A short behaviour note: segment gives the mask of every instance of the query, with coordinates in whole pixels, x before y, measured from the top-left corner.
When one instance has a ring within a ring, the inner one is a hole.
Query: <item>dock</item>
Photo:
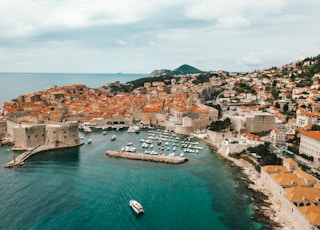
[[[174,156],[154,155],[147,154],[143,153],[135,153],[120,151],[106,151],[106,155],[110,156],[111,157],[126,158],[124,159],[138,160],[149,161],[166,163],[171,164],[179,164],[184,163],[188,161],[188,157]]]
[[[70,148],[82,145],[85,143],[81,143],[78,145],[72,146],[54,147],[43,146],[39,145],[35,146],[16,157],[11,161],[2,165],[3,167],[8,168],[16,168],[24,165],[25,162],[28,158],[37,153],[50,150],[66,148]]]
[[[37,152],[36,149],[40,147],[40,145],[38,145],[24,152],[20,155],[17,157],[13,157],[15,158],[11,161],[3,165],[3,167],[8,168],[19,167],[23,165],[24,165],[24,161],[30,157],[32,155],[38,152],[39,152],[39,148]]]

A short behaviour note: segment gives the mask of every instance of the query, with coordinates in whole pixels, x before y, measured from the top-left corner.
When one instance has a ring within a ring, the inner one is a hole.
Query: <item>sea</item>
[[[85,144],[79,147],[49,151],[36,154],[27,160],[25,165],[19,168],[8,168],[0,167],[0,229],[58,229],[117,229],[167,230],[176,229],[215,229],[219,230],[236,229],[243,229],[247,230],[268,228],[268,223],[260,223],[253,220],[253,208],[255,204],[245,182],[241,178],[240,170],[236,167],[232,167],[227,161],[218,155],[213,147],[196,139],[189,140],[199,144],[202,149],[197,153],[185,153],[189,161],[183,164],[175,165],[160,163],[113,158],[104,154],[108,150],[117,150],[131,142],[138,152],[146,151],[141,145],[141,139],[147,139],[151,133],[164,132],[156,129],[143,129],[138,133],[128,133],[125,129],[115,130],[109,130],[104,134],[101,129],[96,128],[90,133],[79,132]],[[22,94],[36,92],[54,85],[62,86],[80,83],[85,84],[89,87],[97,87],[116,80],[124,82],[147,76],[147,74],[80,74],[0,73],[1,101],[11,100]],[[11,150],[10,146],[1,146],[0,151],[0,165],[8,162],[20,153]],[[141,215],[137,215],[129,206],[129,199],[135,199],[143,205],[145,212]],[[180,144],[188,137],[170,134],[177,144],[176,155],[184,151]],[[168,145],[163,151],[168,154],[173,152],[173,147]],[[111,141],[112,134],[117,136],[116,141]],[[158,151],[156,143],[153,150]],[[88,144],[88,139],[92,139],[92,143]]]

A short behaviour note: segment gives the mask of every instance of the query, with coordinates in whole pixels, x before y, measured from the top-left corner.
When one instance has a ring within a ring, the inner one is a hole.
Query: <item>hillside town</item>
[[[272,193],[283,205],[289,219],[296,223],[297,229],[320,229],[320,146],[320,56],[297,61],[278,67],[246,73],[235,73],[223,71],[176,73],[171,75],[166,71],[159,71],[144,79],[140,86],[133,87],[134,81],[123,84],[119,82],[107,83],[99,88],[90,88],[82,84],[66,86],[55,86],[31,94],[21,95],[11,101],[4,102],[1,111],[0,132],[3,144],[12,143],[15,149],[27,149],[39,145],[49,145],[53,148],[75,146],[80,144],[75,126],[88,132],[92,129],[123,129],[136,125],[142,128],[160,127],[178,134],[192,135],[214,144],[222,155],[246,158],[258,167],[261,173],[259,183],[269,188]],[[261,146],[266,147],[262,152]],[[125,90],[130,86],[132,90]]]

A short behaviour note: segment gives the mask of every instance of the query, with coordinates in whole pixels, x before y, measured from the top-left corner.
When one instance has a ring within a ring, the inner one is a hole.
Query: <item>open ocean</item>
[[[109,82],[119,81],[123,83],[140,78],[149,76],[146,74],[127,74],[123,73],[107,74],[100,73],[98,74],[76,73],[0,73],[0,98],[1,106],[4,101],[13,99],[17,97],[22,94],[32,93],[37,92],[44,89],[49,88],[55,85],[59,86],[63,86],[75,84],[84,84],[89,87],[96,88],[104,85],[105,83]]]
[[[232,167],[223,159],[217,155],[211,147],[204,143],[200,143],[203,148],[198,154],[192,153],[185,153],[190,158],[186,164],[174,165],[158,163],[111,158],[105,155],[106,150],[116,150],[132,141],[139,152],[143,151],[139,139],[147,139],[148,131],[143,129],[139,134],[125,132],[127,130],[109,131],[103,136],[100,129],[88,134],[81,134],[86,142],[89,138],[93,140],[92,144],[85,144],[80,147],[39,153],[29,158],[23,167],[14,169],[7,169],[0,166],[0,229],[120,229],[171,229],[261,229],[264,225],[251,220],[253,213],[252,208],[254,204],[244,182],[240,178],[239,169]],[[1,100],[8,100],[25,93],[35,92],[56,85],[62,86],[77,83],[83,83],[90,87],[98,87],[107,82],[118,80],[125,82],[147,75],[123,74],[13,74],[1,73]],[[8,147],[0,147],[0,165],[13,159],[15,153]],[[128,204],[130,199],[136,199],[144,206],[145,214],[138,216],[132,211]],[[117,134],[117,140],[111,143],[110,139],[113,134]],[[183,151],[179,146],[175,152],[179,154]],[[184,136],[179,136],[181,141]]]

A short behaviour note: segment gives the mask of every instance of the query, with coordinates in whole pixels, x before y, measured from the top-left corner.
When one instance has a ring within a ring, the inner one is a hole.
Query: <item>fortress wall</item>
[[[207,120],[194,120],[193,119],[192,124],[193,131],[200,130],[206,130],[209,125],[210,127],[211,121]]]
[[[227,140],[232,138],[235,136],[231,133],[233,132],[217,132],[209,130],[207,130],[207,133],[209,137],[209,139],[219,147],[219,144],[220,146],[223,140]]]
[[[230,118],[231,120],[233,129],[239,133],[239,134],[243,132],[242,131],[244,130],[245,125],[245,121],[241,119],[236,119],[232,117]]]
[[[18,124],[14,122],[7,120],[7,135],[14,137],[14,129]]]
[[[0,137],[3,137],[7,132],[7,121],[5,120],[1,120],[0,123]]]
[[[173,131],[178,134],[183,134],[187,135],[191,133],[193,131],[192,127],[175,126],[174,126],[168,126],[167,125],[166,130]]]
[[[131,119],[120,116],[117,116],[115,117],[104,119],[100,122],[98,123],[96,122],[98,126],[105,126],[116,125],[126,127],[130,127],[128,126],[132,125],[132,121]]]
[[[279,184],[275,182],[268,172],[267,172],[262,169],[261,170],[260,179],[259,181],[260,185],[267,189],[268,190],[273,194],[274,198],[276,201],[281,203],[281,208],[285,214],[287,218],[290,222],[294,223],[295,227],[295,229],[304,230],[311,229],[310,224],[308,220],[298,209],[294,204],[287,199],[285,195],[286,191]]]
[[[136,120],[143,120],[145,116],[149,116],[155,119],[162,120],[166,120],[166,114],[164,113],[148,113],[140,112],[136,112],[132,115],[135,121]]]
[[[76,146],[76,145],[80,145],[78,124],[76,123],[69,123],[65,124],[55,124],[57,125],[51,124],[46,126],[46,138],[45,142],[46,146],[55,148]]]
[[[246,132],[253,133],[258,132],[269,131],[275,129],[276,125],[274,116],[266,115],[258,115],[253,118],[247,119],[245,126],[246,128]]]
[[[14,128],[14,133],[15,143],[14,148],[17,149],[24,149],[33,147],[44,143],[45,139],[45,125],[44,125],[22,126],[18,125]]]

